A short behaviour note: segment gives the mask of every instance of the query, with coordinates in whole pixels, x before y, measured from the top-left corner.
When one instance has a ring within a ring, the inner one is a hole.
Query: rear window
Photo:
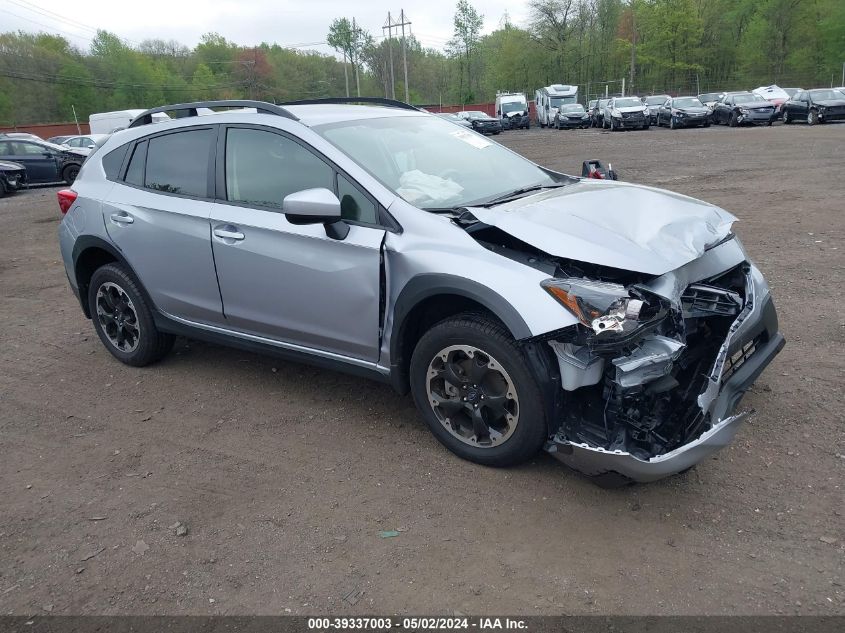
[[[203,129],[173,133],[149,139],[149,145],[147,152],[145,187],[163,192],[189,196],[208,197],[208,176],[209,154],[215,138],[214,129]]]
[[[103,157],[102,162],[103,168],[108,180],[117,180],[119,177],[119,172],[122,165],[130,144],[126,144],[110,152]]]

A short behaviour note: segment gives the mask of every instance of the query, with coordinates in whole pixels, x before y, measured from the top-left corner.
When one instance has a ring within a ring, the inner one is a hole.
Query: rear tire
[[[507,466],[524,462],[537,454],[548,434],[542,393],[521,350],[505,328],[484,314],[464,313],[440,322],[425,333],[417,344],[411,359],[410,370],[411,390],[417,407],[435,437],[456,455],[473,462],[493,466]]]
[[[140,285],[124,267],[114,262],[103,266],[95,271],[89,283],[88,303],[94,327],[104,346],[116,358],[127,365],[142,367],[160,360],[171,350],[175,339],[173,335],[159,332],[155,325],[152,312],[140,289]]]

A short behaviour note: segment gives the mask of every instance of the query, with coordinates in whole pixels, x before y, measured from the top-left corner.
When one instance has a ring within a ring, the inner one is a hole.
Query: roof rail
[[[285,102],[278,104],[282,106],[305,105],[328,104],[357,104],[355,103],[382,105],[402,109],[422,111],[415,106],[398,100],[378,97],[332,97],[330,98],[322,98],[308,99]]]
[[[204,101],[162,106],[146,110],[133,119],[127,127],[132,128],[152,123],[152,115],[158,113],[176,111],[177,118],[192,117],[198,116],[198,108],[205,108],[225,107],[230,108],[255,108],[258,113],[279,115],[294,120],[298,120],[298,118],[283,108],[271,103],[252,100],[219,100],[215,101]]]

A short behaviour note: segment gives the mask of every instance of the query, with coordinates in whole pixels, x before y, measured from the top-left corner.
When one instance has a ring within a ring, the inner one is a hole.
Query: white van
[[[128,128],[130,122],[137,116],[146,111],[143,109],[130,109],[126,110],[91,114],[89,117],[90,130],[91,134],[110,134],[117,130]],[[170,119],[166,113],[157,113],[152,115],[154,122]]]
[[[529,112],[529,107],[524,93],[497,92],[495,107],[497,119],[499,119],[503,129],[530,129]]]
[[[560,107],[565,104],[574,104],[578,102],[578,87],[573,85],[554,84],[537,90],[535,94],[535,102],[538,124],[542,127],[553,126],[556,115]]]

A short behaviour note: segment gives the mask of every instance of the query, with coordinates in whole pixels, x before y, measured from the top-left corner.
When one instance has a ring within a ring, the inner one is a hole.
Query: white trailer
[[[555,84],[539,89],[535,93],[535,104],[538,123],[541,127],[554,126],[554,119],[560,107],[566,104],[573,104],[578,102],[578,86],[558,84]]]
[[[120,129],[125,129],[134,118],[145,111],[144,109],[130,109],[125,110],[91,114],[89,117],[90,134],[110,134]],[[153,121],[156,122],[170,119],[166,113],[157,113],[152,115]]]

